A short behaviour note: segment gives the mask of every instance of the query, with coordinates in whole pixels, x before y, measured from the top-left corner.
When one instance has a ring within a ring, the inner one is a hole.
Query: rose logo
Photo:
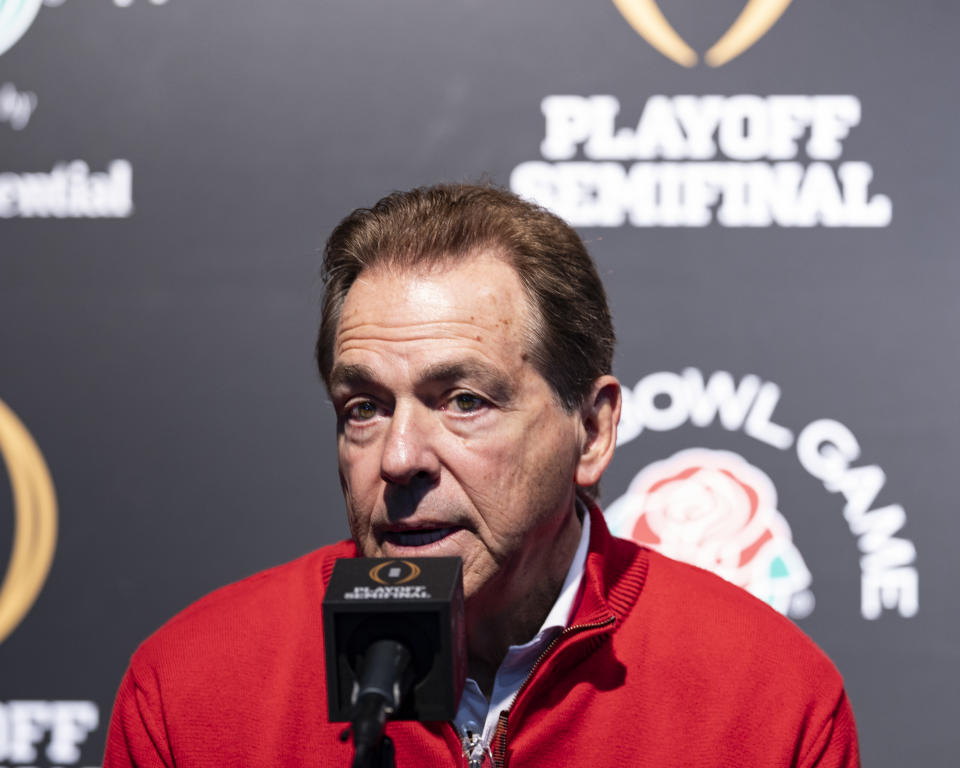
[[[769,477],[735,453],[698,448],[683,451],[666,460],[649,465],[634,478],[626,494],[612,504],[606,515],[613,534],[632,539],[665,555],[706,569],[745,589],[780,611],[798,617],[808,615],[812,609],[813,595],[808,590],[811,580],[809,571],[794,544],[788,523],[777,509],[777,493]]]

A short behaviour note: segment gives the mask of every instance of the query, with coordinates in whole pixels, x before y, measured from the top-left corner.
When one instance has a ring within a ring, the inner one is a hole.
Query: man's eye
[[[484,401],[477,396],[469,393],[460,393],[453,398],[452,402],[455,409],[462,413],[467,413],[477,411],[484,405]]]
[[[372,419],[377,413],[377,409],[375,404],[369,401],[363,401],[352,406],[348,411],[348,418],[360,421],[364,421]]]

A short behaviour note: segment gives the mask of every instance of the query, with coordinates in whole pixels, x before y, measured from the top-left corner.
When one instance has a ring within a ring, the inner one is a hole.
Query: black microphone
[[[329,717],[331,722],[351,722],[355,748],[354,768],[383,764],[380,752],[387,720],[449,721],[455,716],[466,675],[466,650],[461,560],[457,558],[380,559],[352,558],[337,560],[323,603]]]

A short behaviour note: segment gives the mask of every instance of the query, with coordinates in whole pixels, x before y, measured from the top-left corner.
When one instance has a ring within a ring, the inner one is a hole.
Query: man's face
[[[481,255],[456,266],[409,272],[381,269],[362,273],[345,298],[335,342],[330,392],[338,415],[339,464],[351,531],[364,557],[461,556],[466,596],[507,596],[534,584],[557,557],[552,545],[573,514],[576,469],[585,434],[578,414],[565,412],[546,381],[529,362],[527,330],[532,324],[531,309],[514,269],[494,255]]]

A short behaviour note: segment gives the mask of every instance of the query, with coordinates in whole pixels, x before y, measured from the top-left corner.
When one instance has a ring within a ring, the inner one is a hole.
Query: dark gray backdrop
[[[863,454],[856,464],[878,464],[888,477],[879,502],[904,506],[908,522],[898,534],[916,546],[920,612],[909,618],[889,609],[874,621],[860,616],[860,551],[842,513],[844,500],[802,469],[794,450],[781,451],[717,425],[645,432],[621,448],[604,484],[607,501],[620,496],[640,468],[693,445],[735,452],[770,476],[812,577],[817,608],[798,623],[829,653],[845,677],[860,729],[865,766],[941,765],[957,752],[958,628],[953,612],[958,524],[954,491],[959,449],[956,221],[956,5],[797,0],[756,44],[726,66],[683,68],[656,52],[608,2],[452,1],[124,3],[67,1],[42,7],[26,33],[0,57],[0,82],[37,98],[28,123],[18,129],[0,113],[0,174],[50,173],[56,164],[83,159],[94,173],[123,158],[133,166],[133,214],[127,218],[0,218],[0,399],[14,410],[40,446],[56,486],[61,531],[49,579],[30,613],[0,647],[0,699],[95,702],[102,725],[83,743],[81,765],[98,763],[115,687],[136,644],[174,612],[211,589],[346,535],[335,469],[333,422],[311,358],[319,295],[317,250],[340,216],[392,190],[440,180],[490,179],[507,185],[514,166],[540,158],[544,127],[540,101],[550,94],[615,94],[629,126],[653,94],[853,94],[861,101],[862,119],[843,142],[843,159],[871,163],[874,189],[892,199],[892,222],[883,228],[582,228],[607,283],[620,338],[615,372],[631,387],[652,371],[754,374],[782,390],[775,420],[796,432],[815,419],[834,418],[855,434]],[[660,8],[689,43],[701,53],[726,30],[744,3],[661,0]],[[5,470],[0,469],[0,569],[12,545],[14,512]]]

